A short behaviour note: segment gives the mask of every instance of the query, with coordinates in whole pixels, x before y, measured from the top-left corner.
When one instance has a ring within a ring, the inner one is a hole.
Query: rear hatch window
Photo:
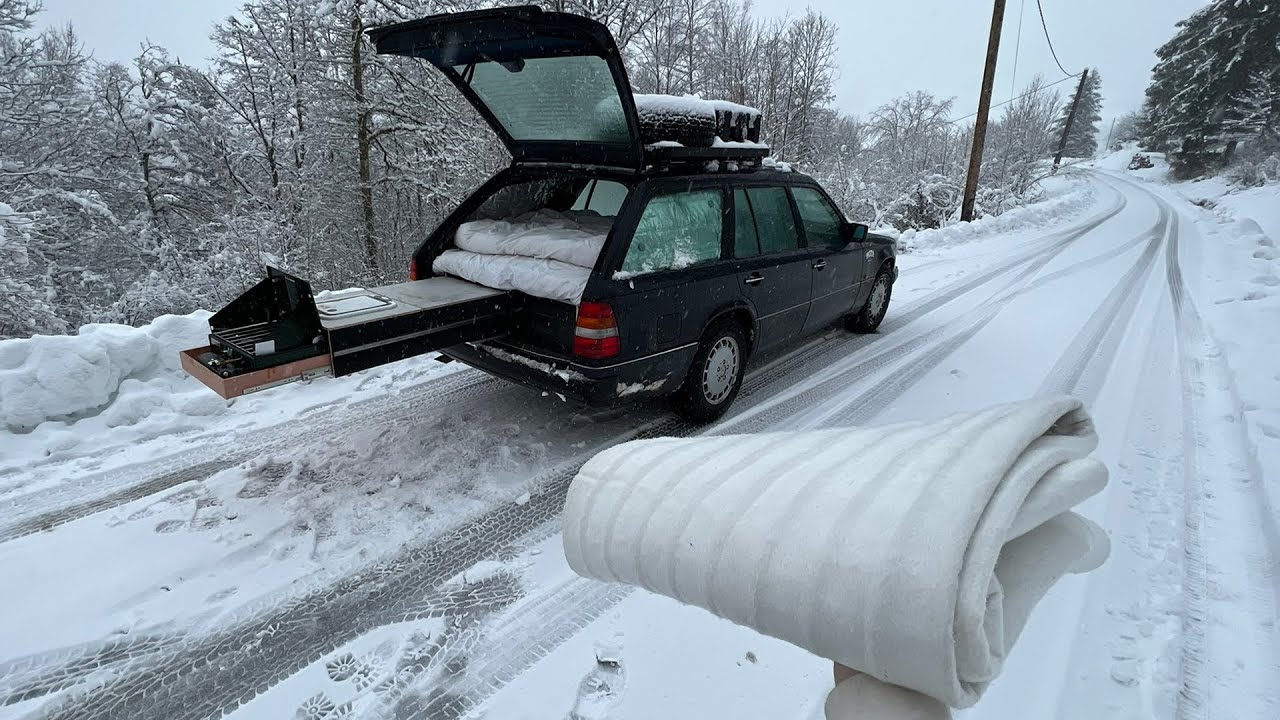
[[[423,58],[444,73],[494,129],[516,161],[592,164],[635,169],[642,167],[644,157],[633,96],[618,48],[608,29],[597,21],[567,13],[547,12],[532,6],[443,14],[368,31],[379,53]]]
[[[453,68],[469,85],[515,142],[536,141],[562,141],[625,145],[631,140],[618,93],[611,78],[609,66],[603,58],[586,56],[531,59],[523,63],[518,71],[507,64],[480,62],[472,66],[458,65]]]

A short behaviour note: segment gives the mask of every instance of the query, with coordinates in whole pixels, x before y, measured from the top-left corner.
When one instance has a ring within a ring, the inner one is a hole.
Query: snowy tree
[[[68,28],[33,34],[31,30],[39,5],[25,0],[0,0],[0,336],[38,332],[60,332],[84,318],[87,307],[75,290],[91,280],[77,246],[84,234],[110,217],[95,195],[99,182],[93,159],[82,152],[82,139],[92,104],[81,85],[87,62],[76,35]]]
[[[1228,111],[1252,94],[1250,89],[1260,72],[1273,91],[1280,79],[1280,50],[1275,39],[1280,36],[1280,5],[1272,0],[1217,0],[1178,24],[1179,32],[1156,52],[1159,60],[1153,71],[1145,106],[1144,142],[1154,149],[1174,151],[1174,169],[1180,176],[1195,176],[1220,159],[1226,150],[1234,148],[1234,140],[1228,138],[1231,128],[1224,128]],[[1272,103],[1271,115],[1278,110]]]
[[[1019,202],[1043,176],[1044,162],[1053,154],[1060,136],[1054,120],[1055,116],[1060,117],[1061,99],[1057,92],[1048,91],[1044,78],[1037,74],[1021,91],[1016,99],[1003,107],[1000,117],[989,130],[987,141],[987,152],[984,156],[983,175],[997,181],[987,185],[1000,187],[1003,196],[998,199],[1002,205],[1010,202],[1011,195],[1015,203]],[[995,208],[990,199],[984,210],[991,213]]]
[[[1110,137],[1110,145],[1107,149],[1112,151],[1120,149],[1125,143],[1138,141],[1141,137],[1141,130],[1144,120],[1142,112],[1132,111],[1117,117],[1109,133]]]
[[[1275,110],[1280,99],[1280,85],[1261,70],[1251,76],[1248,84],[1242,89],[1228,96],[1226,105],[1223,111],[1218,137],[1228,143],[1224,156],[1224,162],[1229,162],[1239,142],[1257,139],[1274,141],[1277,129],[1275,122],[1280,116]]]
[[[1070,131],[1067,135],[1064,153],[1064,157],[1081,158],[1090,158],[1097,152],[1099,124],[1101,117],[1102,97],[1100,75],[1096,69],[1090,69],[1083,88],[1078,88],[1080,96]],[[1077,91],[1073,91],[1063,107],[1062,111],[1051,130],[1055,136],[1061,138],[1066,126]]]

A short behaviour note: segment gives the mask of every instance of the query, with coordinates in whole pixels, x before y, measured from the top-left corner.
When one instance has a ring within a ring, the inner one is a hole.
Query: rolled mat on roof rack
[[[640,123],[641,140],[647,145],[675,142],[687,147],[711,147],[725,143],[759,143],[762,115],[759,110],[735,103],[719,100],[706,100],[692,96],[678,96],[658,94],[635,94],[634,98]]]

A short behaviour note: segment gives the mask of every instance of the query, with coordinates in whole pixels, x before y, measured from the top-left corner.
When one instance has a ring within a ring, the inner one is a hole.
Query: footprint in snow
[[[621,701],[626,682],[626,675],[619,656],[611,655],[606,658],[598,658],[594,668],[588,672],[579,685],[577,699],[565,720],[604,720],[611,716]]]

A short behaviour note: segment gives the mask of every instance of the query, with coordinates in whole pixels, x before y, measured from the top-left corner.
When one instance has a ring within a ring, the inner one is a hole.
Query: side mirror
[[[847,242],[861,242],[865,240],[870,228],[866,224],[858,223],[847,223],[844,228],[845,232],[845,237]]]

